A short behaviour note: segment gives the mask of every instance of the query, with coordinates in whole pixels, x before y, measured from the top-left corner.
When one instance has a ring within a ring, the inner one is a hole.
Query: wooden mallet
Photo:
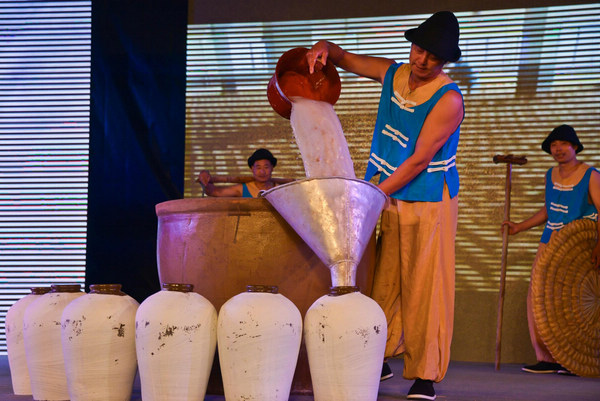
[[[503,240],[501,261],[500,284],[497,319],[496,345],[495,354],[495,369],[499,371],[500,363],[503,310],[505,291],[505,286],[507,259],[508,239],[508,228],[503,229]],[[525,156],[503,155],[496,155],[492,158],[494,163],[506,163],[506,179],[505,192],[504,221],[510,220],[510,202],[512,164],[522,165],[526,164],[527,160]]]

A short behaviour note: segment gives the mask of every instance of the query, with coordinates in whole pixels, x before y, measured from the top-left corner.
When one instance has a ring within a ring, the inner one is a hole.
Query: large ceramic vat
[[[315,300],[328,292],[331,285],[330,271],[292,228],[265,199],[227,198],[191,198],[160,203],[155,207],[158,218],[158,236],[157,251],[160,282],[190,283],[194,285],[194,290],[208,299],[218,310],[230,298],[245,291],[247,285],[277,285],[280,293],[290,299],[298,308],[303,316]],[[375,242],[372,236],[357,270],[356,284],[364,294],[369,294],[371,289],[375,257]],[[312,394],[312,389],[305,347],[302,345],[292,387],[292,394]],[[215,366],[208,387],[208,394],[223,394],[222,382]]]

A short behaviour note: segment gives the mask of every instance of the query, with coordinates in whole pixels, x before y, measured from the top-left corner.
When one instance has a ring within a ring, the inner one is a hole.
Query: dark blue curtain
[[[140,301],[160,289],[157,270],[156,251],[157,218],[155,212],[155,204],[182,197],[183,183],[185,136],[185,71],[187,16],[187,0],[104,0],[93,2],[92,9],[91,113],[86,270],[86,287],[98,283],[121,283],[123,291]]]

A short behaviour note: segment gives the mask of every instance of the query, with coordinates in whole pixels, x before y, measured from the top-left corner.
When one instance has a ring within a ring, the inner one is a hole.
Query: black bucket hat
[[[435,13],[416,28],[410,29],[405,32],[405,39],[432,53],[436,56],[446,61],[455,62],[461,57],[461,51],[458,45],[459,37],[459,25],[456,17],[451,11],[441,11]]]
[[[261,160],[266,160],[270,161],[271,165],[275,167],[277,163],[277,160],[268,149],[261,148],[257,150],[248,158],[248,164],[251,169],[252,167],[256,161]]]
[[[541,146],[546,153],[551,154],[551,143],[556,140],[568,141],[569,142],[576,146],[576,153],[581,152],[584,148],[577,136],[575,131],[570,125],[563,124],[553,129],[551,133],[548,136],[543,142]]]

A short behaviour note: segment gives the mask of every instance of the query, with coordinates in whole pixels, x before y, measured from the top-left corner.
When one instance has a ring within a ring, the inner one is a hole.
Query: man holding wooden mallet
[[[589,219],[597,222],[598,238],[600,238],[600,224],[598,220],[598,210],[600,210],[600,172],[594,168],[578,160],[577,155],[584,148],[577,136],[575,131],[570,125],[560,125],[553,130],[543,142],[541,146],[543,150],[551,155],[557,163],[556,167],[550,168],[545,175],[545,204],[532,216],[518,223],[504,220],[502,228],[508,226],[508,234],[513,235],[539,225],[546,223],[533,265],[532,272],[539,258],[553,234],[570,222],[579,219]],[[530,284],[527,300],[527,313],[530,336],[537,360],[536,364],[524,366],[521,370],[532,373],[556,373],[569,374],[569,372],[556,362],[541,339],[534,321]],[[592,261],[595,267],[600,268],[600,242],[597,242],[592,252]]]

